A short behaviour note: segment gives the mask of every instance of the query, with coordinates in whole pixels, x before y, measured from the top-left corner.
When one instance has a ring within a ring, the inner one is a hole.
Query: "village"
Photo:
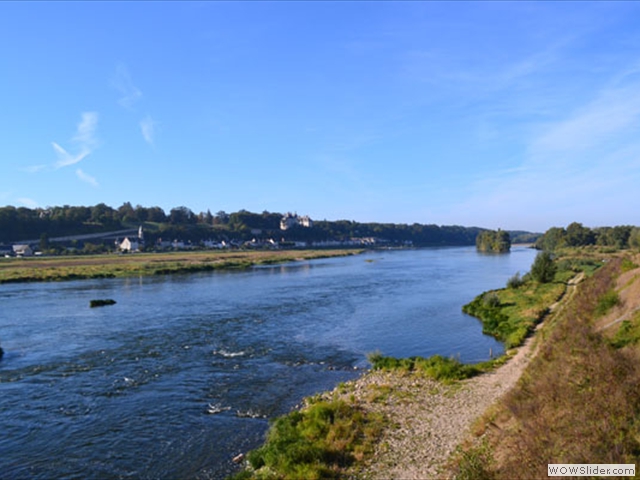
[[[137,230],[133,229],[101,233],[60,237],[47,239],[47,243],[58,243],[58,254],[98,253],[94,245],[101,245],[100,253],[112,253],[127,254],[143,252],[198,250],[251,249],[337,248],[369,248],[391,244],[388,240],[374,237],[351,237],[347,239],[312,240],[291,240],[281,236],[279,240],[274,239],[276,232],[255,228],[250,229],[251,240],[236,238],[191,240],[176,238],[169,240],[159,237],[145,241],[145,229],[141,224]],[[42,240],[29,240],[9,245],[0,245],[0,258],[41,256],[49,253],[43,252]],[[294,213],[287,212],[280,221],[280,232],[284,233],[297,227],[307,229],[313,229],[313,220],[308,216],[300,216]],[[403,246],[412,246],[412,241],[403,242]],[[87,244],[94,248],[86,248]]]

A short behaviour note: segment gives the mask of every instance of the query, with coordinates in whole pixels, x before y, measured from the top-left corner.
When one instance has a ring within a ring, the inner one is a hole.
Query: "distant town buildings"
[[[313,226],[313,222],[309,216],[300,216],[287,212],[282,218],[280,224],[280,229],[285,230],[297,226],[301,226],[306,228],[310,228]]]
[[[116,241],[116,245],[119,250],[123,252],[137,252],[141,249],[139,248],[144,245],[144,234],[142,226],[139,226],[137,238],[135,237],[130,238],[126,236],[122,242]]]
[[[15,256],[22,257],[28,257],[33,255],[33,251],[29,245],[21,244],[17,244],[19,245],[13,245],[13,252]]]

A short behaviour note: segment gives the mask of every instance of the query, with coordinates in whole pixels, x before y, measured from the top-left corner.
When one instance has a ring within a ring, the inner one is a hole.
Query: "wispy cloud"
[[[30,198],[25,197],[21,197],[16,199],[19,203],[29,208],[33,209],[38,207],[40,205],[36,201]]]
[[[132,109],[134,105],[142,96],[142,92],[134,85],[128,70],[124,64],[119,64],[116,68],[116,72],[111,82],[113,87],[120,92],[121,96],[118,100],[118,103],[125,108]]]
[[[82,170],[78,168],[76,172],[77,177],[84,182],[94,187],[98,187],[99,185],[96,179],[92,176],[86,173]]]
[[[75,155],[71,154],[55,142],[52,142],[52,146],[56,152],[58,156],[58,160],[55,164],[56,169],[72,165],[77,163],[84,159],[90,152],[88,150],[84,149],[79,153]]]
[[[29,166],[22,168],[22,171],[24,171],[28,173],[36,173],[45,170],[48,166],[44,164],[39,164],[41,165],[35,165]]]
[[[98,119],[97,113],[93,112],[84,112],[82,115],[82,121],[78,124],[76,133],[72,140],[74,142],[89,147],[93,147],[96,142],[94,135]]]
[[[98,116],[97,112],[83,112],[81,120],[77,127],[76,133],[72,138],[71,143],[75,146],[78,151],[74,154],[70,153],[56,142],[52,142],[52,146],[58,157],[58,161],[55,164],[53,168],[58,169],[78,163],[92,153],[97,144],[95,137],[95,131],[97,126]]]
[[[152,146],[154,145],[155,133],[155,128],[156,124],[148,114],[144,119],[140,121],[140,126],[142,133],[143,137],[148,144]]]

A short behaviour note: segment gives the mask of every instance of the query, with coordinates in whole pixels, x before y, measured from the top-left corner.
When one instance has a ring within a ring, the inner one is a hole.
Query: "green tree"
[[[538,253],[533,263],[531,270],[531,275],[533,279],[541,283],[548,283],[554,280],[557,267],[550,253],[545,251]]]
[[[640,250],[640,228],[638,227],[633,227],[630,232],[630,233],[628,241],[629,247],[639,250]]]

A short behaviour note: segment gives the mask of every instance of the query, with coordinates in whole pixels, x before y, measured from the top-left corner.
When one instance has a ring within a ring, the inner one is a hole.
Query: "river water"
[[[516,246],[509,255],[481,255],[471,247],[372,252],[357,256],[299,262],[235,272],[65,282],[0,285],[0,339],[6,355],[0,363],[0,475],[3,479],[100,478],[222,478],[234,471],[233,456],[260,445],[270,418],[290,411],[305,396],[333,388],[337,383],[356,377],[367,365],[366,354],[377,350],[391,356],[434,355],[455,356],[466,362],[482,361],[503,351],[500,343],[482,334],[480,322],[462,313],[461,306],[486,289],[503,287],[511,275],[528,272],[536,252]],[[90,299],[113,298],[117,305],[89,309]]]

